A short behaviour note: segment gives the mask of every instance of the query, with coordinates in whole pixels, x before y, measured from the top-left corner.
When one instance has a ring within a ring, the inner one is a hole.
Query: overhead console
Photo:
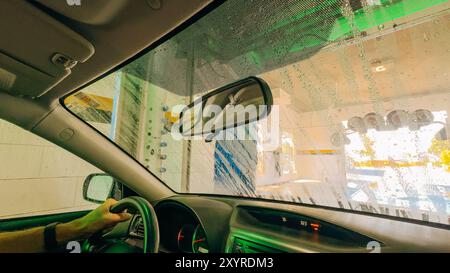
[[[240,253],[254,253],[303,252],[368,252],[367,247],[376,243],[381,247],[383,244],[369,237],[344,228],[318,219],[286,211],[248,206],[238,206],[232,218],[230,236],[227,245],[227,252]]]
[[[26,1],[7,0],[0,2],[0,91],[5,91],[16,96],[35,98],[40,96],[57,84],[71,73],[71,69],[79,63],[87,61],[94,53],[94,48],[91,43],[72,30]]]

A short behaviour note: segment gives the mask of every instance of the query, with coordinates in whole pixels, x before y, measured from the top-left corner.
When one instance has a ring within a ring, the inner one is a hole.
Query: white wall
[[[82,185],[85,177],[91,173],[96,173],[101,171],[83,160],[47,141],[6,121],[0,120],[0,218],[11,218],[35,215],[50,214],[61,212],[84,210],[95,208],[97,205],[84,201],[82,197]]]

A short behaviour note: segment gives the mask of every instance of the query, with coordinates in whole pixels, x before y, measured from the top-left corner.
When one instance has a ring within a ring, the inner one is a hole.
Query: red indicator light
[[[312,223],[310,224],[311,228],[315,231],[318,231],[320,227],[320,225],[316,223]]]
[[[177,237],[177,241],[180,242],[182,238],[183,240],[184,236],[182,235],[182,231],[181,229],[178,233]]]
[[[201,239],[194,240],[193,243],[197,243],[202,242],[206,240],[205,238],[201,238]]]

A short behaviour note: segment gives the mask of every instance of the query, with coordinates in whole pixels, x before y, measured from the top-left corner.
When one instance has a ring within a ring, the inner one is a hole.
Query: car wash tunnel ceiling
[[[440,51],[446,50],[445,37],[441,35],[437,44],[424,43],[416,58],[405,58],[412,38],[422,39],[421,33],[432,27],[437,31],[444,31],[444,25],[437,25],[432,22],[426,23],[423,27],[399,29],[393,33],[379,27],[400,21],[424,11],[420,16],[430,15],[431,8],[447,1],[444,0],[363,1],[364,5],[359,1],[329,0],[319,1],[284,1],[276,6],[272,1],[227,1],[218,8],[169,40],[121,69],[122,85],[121,102],[129,101],[123,107],[128,108],[139,103],[150,90],[154,95],[150,102],[154,105],[157,87],[180,96],[180,101],[168,103],[170,105],[178,103],[185,104],[191,95],[195,95],[247,76],[263,74],[274,86],[281,86],[284,78],[299,73],[295,65],[308,58],[308,63],[301,66],[304,75],[313,72],[309,66],[321,64],[320,79],[330,79],[340,86],[352,87],[348,82],[348,75],[352,75],[360,90],[340,92],[340,101],[335,100],[333,95],[322,94],[321,82],[310,82],[315,88],[302,86],[302,78],[290,77],[291,85],[303,87],[295,89],[295,96],[290,96],[299,113],[323,109],[335,104],[347,105],[369,103],[373,100],[369,92],[360,92],[370,87],[370,82],[366,81],[362,71],[349,72],[347,66],[354,67],[365,66],[352,40],[364,46],[368,52],[380,46],[372,36],[365,41],[355,38],[370,34],[385,35],[385,46],[394,43],[402,53],[395,59],[397,70],[402,71],[421,62],[422,70],[412,70],[409,74],[402,73],[402,82],[408,83],[403,90],[390,86],[391,73],[377,75],[377,84],[381,84],[378,99],[386,99],[403,95],[419,94],[425,92],[435,92],[448,82],[428,64],[421,61],[426,57],[438,61]],[[112,90],[118,89],[116,75],[111,73],[109,81],[99,81],[76,95],[68,98],[66,104],[86,120],[110,124],[113,104]],[[348,48],[345,53],[338,53],[346,58],[347,65],[338,65],[333,53],[323,49],[341,45]],[[130,110],[130,118],[136,121],[137,110]],[[271,19],[256,23],[258,15]],[[410,84],[412,79],[421,80],[422,85]],[[208,20],[208,16],[220,18],[216,20]],[[156,87],[148,89],[147,82]],[[292,34],[301,33],[303,38]],[[75,106],[80,107],[80,111],[74,110]],[[309,89],[316,92],[311,96]],[[439,51],[432,49],[439,45]],[[427,54],[431,50],[437,54]],[[233,39],[230,44],[226,39]],[[234,12],[226,11],[231,8]]]
[[[154,84],[179,95],[186,96],[203,92],[235,80],[237,74],[243,77],[259,74],[309,58],[328,45],[364,37],[370,29],[377,28],[383,24],[444,2],[446,0],[411,0],[407,1],[397,0],[375,0],[363,1],[359,0],[295,1],[250,0],[252,1],[227,1],[220,8],[203,17],[214,16],[215,20],[201,20],[126,67],[126,72],[144,80],[149,80]],[[204,71],[212,71],[216,77],[205,80],[198,80]],[[172,75],[177,75],[179,81],[167,76],[168,71]],[[226,67],[217,71],[217,66]],[[269,19],[263,20],[255,20],[262,17]],[[186,82],[193,82],[189,86]],[[227,9],[234,12],[226,12]]]

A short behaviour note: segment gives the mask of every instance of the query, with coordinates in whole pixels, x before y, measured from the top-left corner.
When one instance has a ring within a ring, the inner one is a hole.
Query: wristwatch
[[[44,246],[46,251],[49,252],[56,252],[58,249],[58,243],[56,237],[56,226],[61,223],[57,222],[54,222],[56,223],[51,223],[47,225],[44,229]]]

